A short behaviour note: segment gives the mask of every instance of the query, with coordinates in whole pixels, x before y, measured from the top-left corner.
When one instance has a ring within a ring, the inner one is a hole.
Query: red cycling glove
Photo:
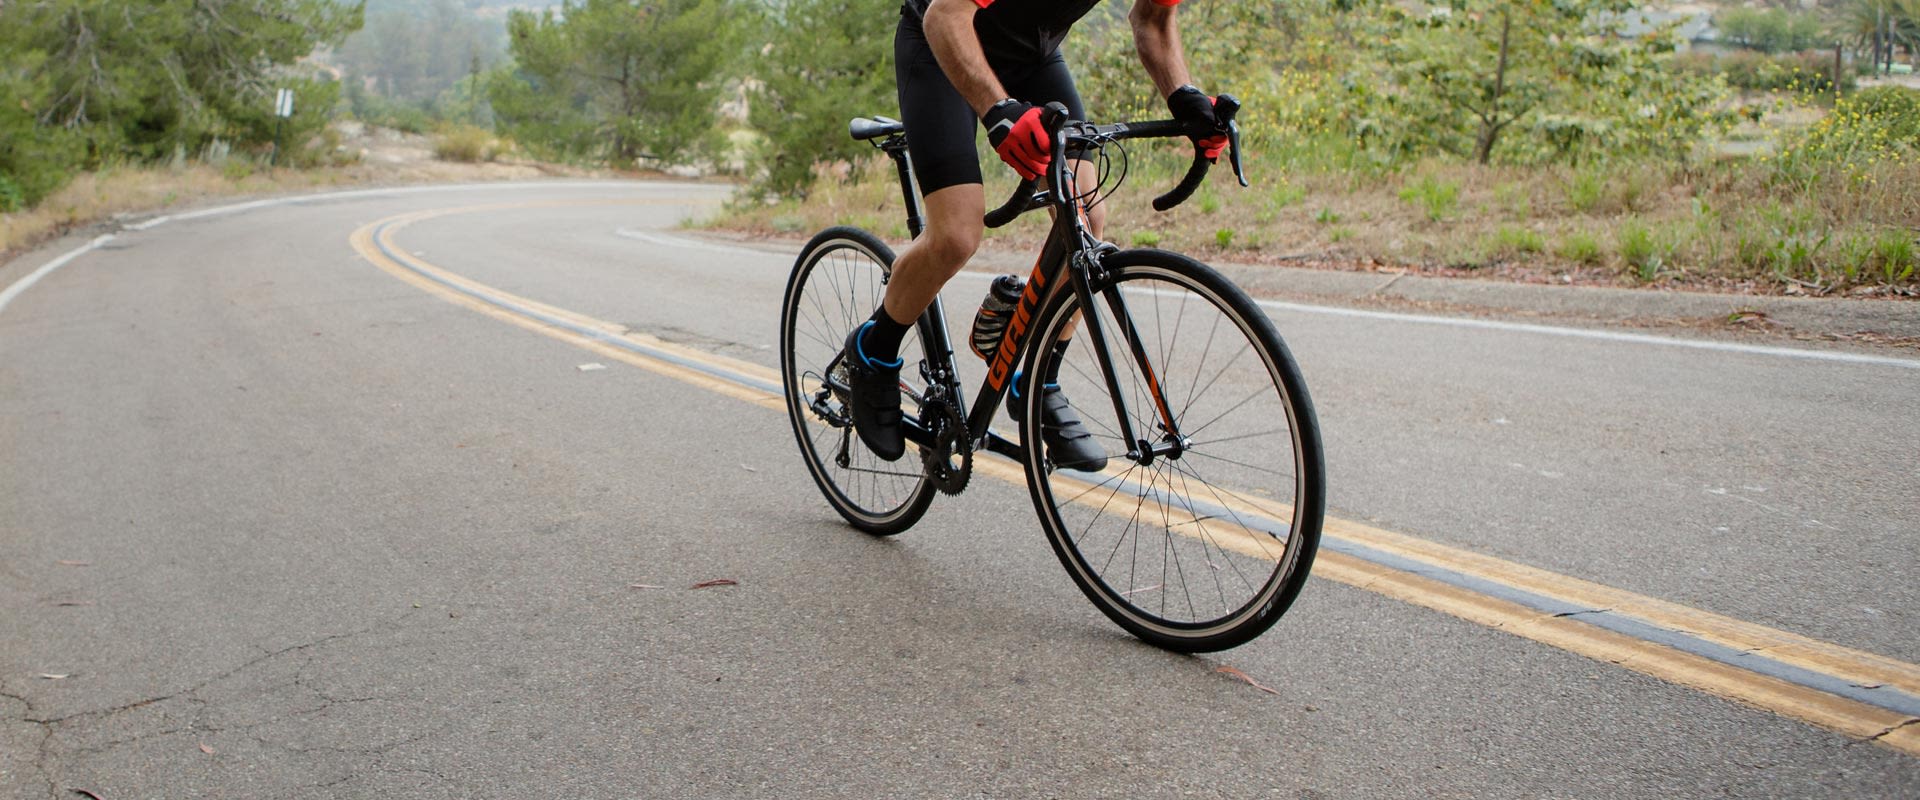
[[[989,142],[1001,158],[1024,179],[1033,180],[1044,174],[1051,159],[1051,140],[1042,119],[1041,108],[1009,97],[992,106],[981,119],[986,128]]]
[[[1197,129],[1201,128],[1220,132],[1209,136],[1192,137],[1196,147],[1209,161],[1216,161],[1228,145],[1228,138],[1224,132],[1225,126],[1220,123],[1215,112],[1216,98],[1206,95],[1199,89],[1189,84],[1181,86],[1168,96],[1167,104],[1175,120],[1185,123]]]

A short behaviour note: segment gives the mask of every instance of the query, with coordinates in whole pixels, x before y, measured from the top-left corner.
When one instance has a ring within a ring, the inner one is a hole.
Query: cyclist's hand
[[[1228,138],[1225,134],[1226,127],[1221,124],[1215,112],[1216,98],[1207,95],[1195,86],[1188,84],[1177,89],[1166,98],[1168,106],[1175,120],[1185,123],[1197,129],[1204,129],[1218,132],[1212,135],[1192,137],[1196,147],[1210,161],[1217,160],[1228,144]]]
[[[1051,139],[1042,120],[1041,108],[1009,97],[992,106],[982,118],[982,123],[987,129],[989,142],[1002,159],[1026,180],[1038,179],[1045,171],[1051,159]]]

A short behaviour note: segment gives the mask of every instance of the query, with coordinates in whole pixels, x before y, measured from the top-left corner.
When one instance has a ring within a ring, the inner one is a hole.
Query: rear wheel
[[[1324,510],[1324,480],[1317,424],[1298,368],[1268,319],[1244,293],[1209,267],[1186,257],[1158,251],[1129,251],[1108,256],[1094,292],[1093,318],[1083,322],[1064,354],[1042,349],[1024,379],[1023,442],[1041,442],[1040,387],[1053,375],[1108,457],[1097,473],[1052,466],[1041,447],[1027,447],[1029,490],[1057,555],[1088,598],[1120,626],[1154,645],[1183,652],[1213,651],[1241,645],[1269,629],[1288,608],[1306,580],[1319,541]],[[1038,341],[1053,342],[1083,309],[1073,292],[1064,292],[1040,314]],[[1129,442],[1088,328],[1095,321],[1104,333],[1118,389],[1133,434]]]
[[[847,413],[844,374],[838,367],[845,336],[879,307],[894,256],[889,247],[867,231],[838,226],[821,232],[802,250],[791,275],[782,309],[780,347],[783,386],[792,427],[807,467],[830,504],[854,527],[874,535],[891,535],[908,529],[924,514],[935,489],[922,475],[921,461],[913,451],[894,463],[882,460],[862,444]],[[901,356],[909,367],[900,374],[908,403],[925,393],[916,367],[923,359],[918,336],[910,336],[902,343]]]

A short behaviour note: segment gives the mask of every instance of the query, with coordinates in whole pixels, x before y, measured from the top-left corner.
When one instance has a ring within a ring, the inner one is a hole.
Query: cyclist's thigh
[[[1056,51],[1048,57],[1025,70],[1006,70],[1001,76],[1004,87],[1016,98],[1039,106],[1054,101],[1067,106],[1069,118],[1083,120],[1088,118],[1081,98],[1077,91],[1069,68],[1060,52]],[[1086,158],[1087,152],[1084,147],[1076,145],[1069,153],[1069,157],[1077,161]]]
[[[965,184],[980,184],[982,180],[975,140],[978,122],[972,110],[941,69],[916,19],[904,14],[896,35],[896,82],[900,106],[915,174],[924,196],[948,187]]]
[[[1072,119],[1087,120],[1084,104],[1076,88],[1069,68],[1062,54],[1057,51],[1044,60],[1025,70],[1007,70],[1000,75],[1004,86],[1014,98],[1038,105],[1057,101],[1066,106]]]

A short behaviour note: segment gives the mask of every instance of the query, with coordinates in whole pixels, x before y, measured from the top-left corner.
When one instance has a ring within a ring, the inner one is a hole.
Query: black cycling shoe
[[[886,363],[868,359],[861,350],[861,335],[873,322],[869,321],[857,327],[847,337],[842,356],[849,391],[848,410],[861,441],[876,455],[886,461],[897,461],[906,451],[901,425],[899,375],[903,362],[900,358]]]
[[[1107,456],[1072,407],[1070,402],[1057,384],[1047,384],[1042,391],[1042,437],[1046,445],[1049,458],[1057,468],[1098,473],[1107,466]],[[1016,394],[1008,410],[1016,422],[1023,422],[1024,404]]]

